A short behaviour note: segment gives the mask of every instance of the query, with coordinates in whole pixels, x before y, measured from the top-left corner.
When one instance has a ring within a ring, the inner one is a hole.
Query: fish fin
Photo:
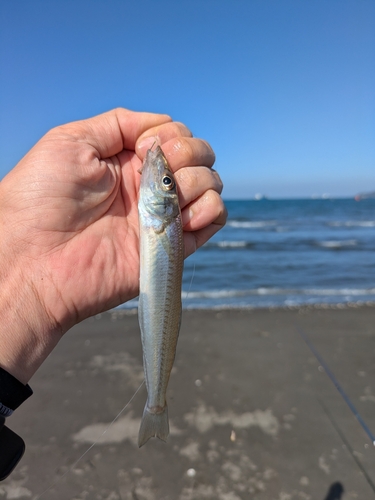
[[[146,405],[143,414],[138,437],[138,443],[139,447],[143,446],[151,437],[157,437],[165,442],[169,434],[169,428],[168,411],[167,404],[165,404],[164,408],[160,409],[160,411],[156,412],[151,411],[147,404]]]

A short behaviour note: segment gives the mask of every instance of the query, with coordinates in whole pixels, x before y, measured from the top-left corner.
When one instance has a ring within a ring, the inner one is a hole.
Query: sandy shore
[[[375,482],[375,448],[298,332],[302,331],[312,342],[336,376],[370,428],[375,433],[375,307],[319,310],[185,311],[175,364],[168,393],[171,434],[166,444],[154,439],[139,450],[136,443],[139,424],[147,392],[143,387],[118,419],[93,448],[71,469],[72,464],[98,439],[111,421],[131,398],[143,379],[141,345],[136,315],[104,314],[86,321],[70,331],[31,382],[35,394],[8,421],[8,425],[25,439],[27,447],[25,456],[13,475],[0,485],[0,499],[32,499],[52,485],[41,499],[108,500],[305,500],[370,499],[375,495],[370,482]],[[370,476],[366,479],[361,466]]]

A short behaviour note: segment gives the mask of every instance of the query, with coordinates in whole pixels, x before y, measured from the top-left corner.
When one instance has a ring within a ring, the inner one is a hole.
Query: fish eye
[[[165,189],[169,190],[173,189],[174,185],[174,181],[173,180],[170,176],[166,175],[162,178],[162,183],[165,188]]]

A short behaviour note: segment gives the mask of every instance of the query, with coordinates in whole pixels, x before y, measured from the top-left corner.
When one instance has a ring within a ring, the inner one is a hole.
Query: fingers
[[[110,203],[119,177],[119,170],[127,161],[135,173],[139,166],[139,160],[130,162],[131,151],[135,151],[139,159],[143,159],[148,149],[156,142],[161,146],[176,177],[179,190],[179,196],[185,234],[187,256],[203,244],[226,223],[226,210],[220,195],[223,186],[220,178],[216,171],[211,168],[215,160],[215,155],[211,147],[206,141],[192,137],[191,131],[182,123],[172,122],[170,116],[147,113],[139,113],[123,109],[116,109],[87,120],[76,122],[54,129],[51,133],[55,138],[68,137],[74,139],[81,144],[88,144],[92,146],[99,159],[107,159],[104,166],[108,171],[108,175],[100,178],[108,195],[104,201]],[[136,189],[136,184],[131,188],[131,182],[128,189]],[[118,162],[111,158],[117,156]],[[132,196],[136,199],[136,191]]]
[[[179,201],[181,209],[190,204],[194,200],[198,198],[204,193],[209,190],[213,190],[219,194],[222,192],[223,186],[222,182],[217,172],[206,167],[188,167],[182,168],[175,173],[175,177],[178,185]]]
[[[167,115],[139,112],[135,112],[121,108],[118,108],[89,119],[70,123],[53,129],[52,134],[65,135],[75,138],[78,141],[82,141],[94,147],[98,154],[98,158],[107,158],[115,155],[119,153],[124,149],[134,150],[137,139],[147,130],[152,129],[165,123],[171,122],[171,118]]]
[[[197,231],[213,223],[223,226],[225,224],[227,216],[227,210],[221,197],[215,190],[208,190],[198,197],[189,205],[182,210],[182,219],[184,231]]]
[[[210,145],[205,141],[200,139],[180,137],[169,141],[161,146],[163,151],[173,171],[175,172],[181,168],[187,166],[199,166],[212,167],[215,161],[215,155]]]
[[[168,123],[164,123],[151,128],[145,132],[138,138],[136,146],[136,151],[139,157],[142,159],[145,157],[147,150],[151,148],[155,141],[160,145],[164,144],[170,140],[179,137],[192,137],[192,133],[184,124],[177,122],[170,122]]]
[[[186,257],[191,254],[224,226],[227,216],[227,211],[220,196],[223,187],[222,182],[217,172],[211,168],[215,160],[215,154],[207,142],[193,137],[189,129],[179,122],[169,122],[157,126],[145,132],[138,140],[136,146],[136,153],[142,159],[155,142],[161,146],[171,168],[175,172],[175,176],[178,186],[180,206],[182,210],[182,219],[184,228],[185,250]]]
[[[219,194],[215,191],[209,190],[197,199],[182,211],[182,216],[184,228],[185,257],[189,256],[205,243],[217,232],[224,226],[227,218],[227,210]]]
[[[190,130],[184,125],[177,122],[172,122],[170,116],[150,113],[135,112],[121,108],[118,108],[89,119],[70,123],[53,129],[50,134],[54,138],[73,138],[78,142],[90,144],[97,153],[98,158],[102,159],[114,156],[124,150],[136,151],[138,156],[143,159],[147,151],[155,141],[161,145],[171,167],[174,172],[187,165],[193,166],[200,165],[211,167],[215,160],[214,152],[207,142],[192,137]]]
[[[176,171],[185,166],[201,166],[212,167],[215,161],[215,155],[211,147],[206,141],[192,137],[190,130],[183,124],[176,122],[169,122],[157,126],[146,131],[138,140],[136,146],[136,153],[142,159],[145,157],[147,150],[151,148],[155,142],[161,146],[166,157],[173,171]]]
[[[123,149],[129,149],[133,151],[135,150],[135,146],[138,139],[145,131],[158,125],[167,123],[173,121],[170,116],[166,115],[142,112],[135,112],[119,108],[112,111],[114,113],[123,138]]]

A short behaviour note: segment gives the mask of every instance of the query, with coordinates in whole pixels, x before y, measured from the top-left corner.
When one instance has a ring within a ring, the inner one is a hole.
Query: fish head
[[[173,173],[161,148],[158,146],[154,151],[148,150],[146,156],[141,172],[140,199],[145,210],[152,215],[163,219],[176,217],[180,211],[178,199],[177,185]]]

